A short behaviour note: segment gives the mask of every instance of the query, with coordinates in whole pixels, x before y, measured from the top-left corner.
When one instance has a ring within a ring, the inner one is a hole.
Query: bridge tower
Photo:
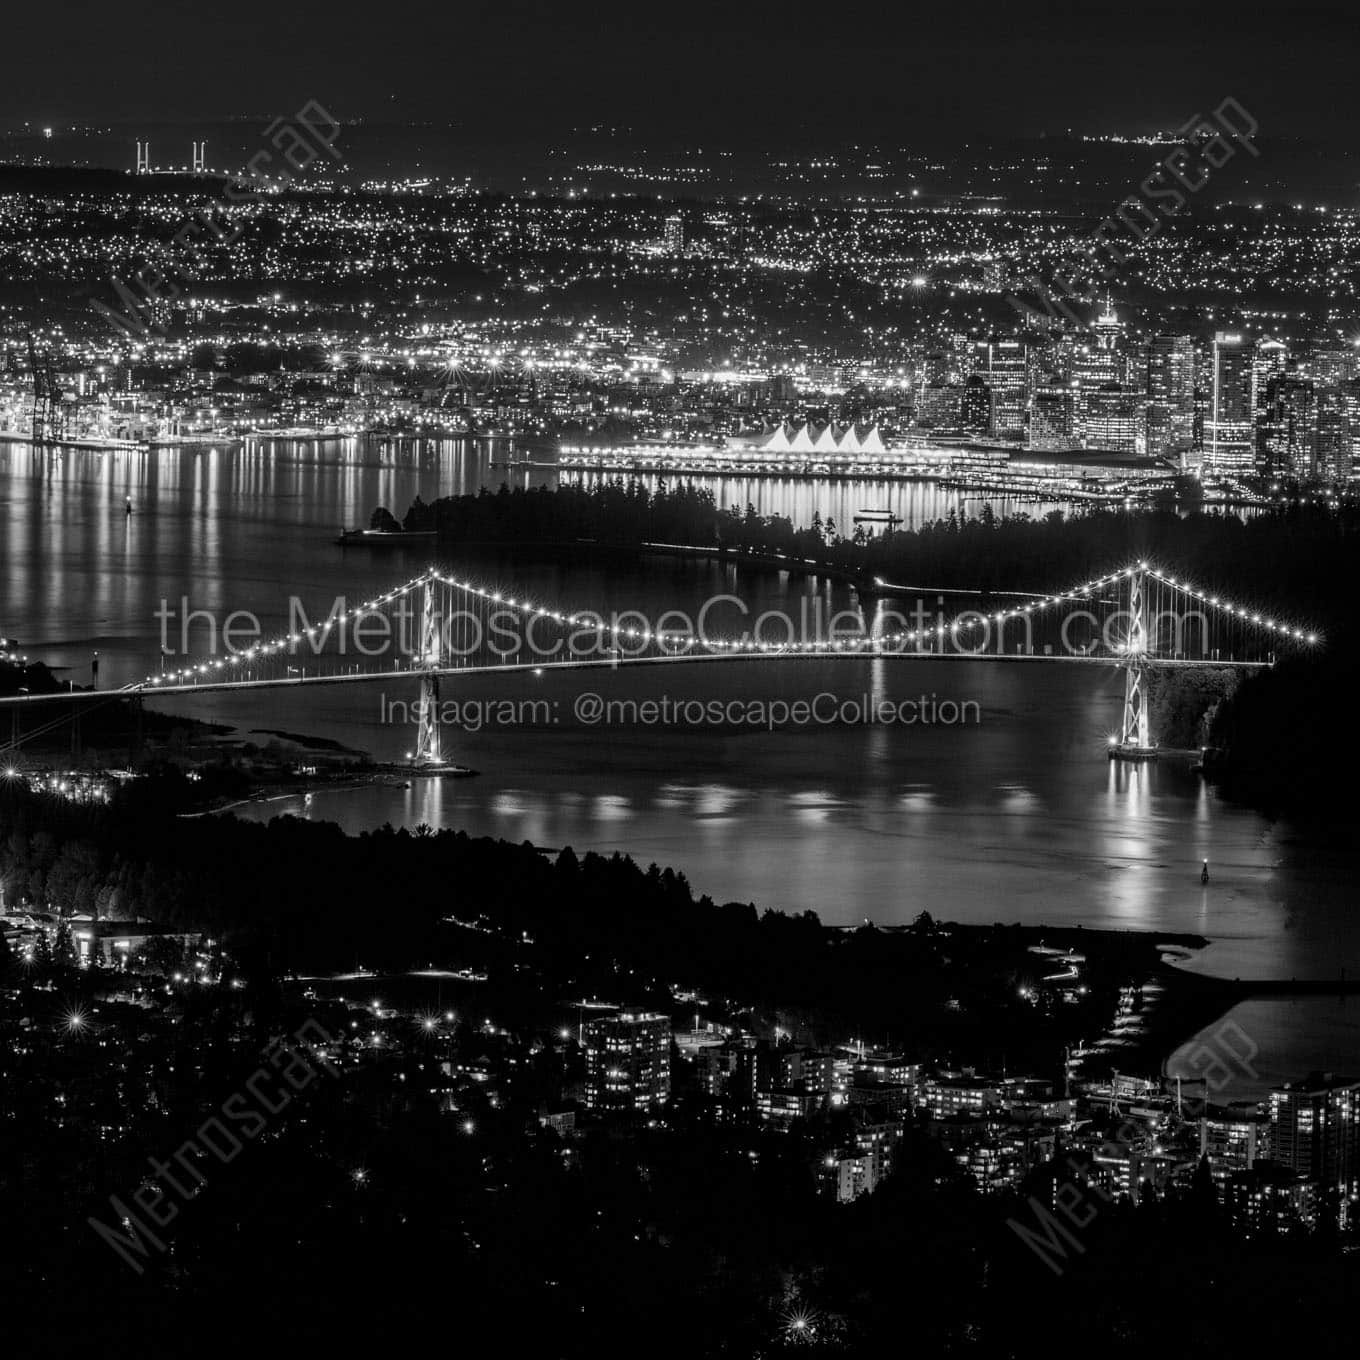
[[[1108,755],[1112,759],[1143,761],[1157,759],[1157,747],[1152,738],[1148,710],[1148,644],[1145,610],[1145,574],[1141,565],[1130,574],[1129,627],[1124,665],[1125,675],[1125,693],[1120,732],[1118,736],[1111,738]]]
[[[421,673],[417,739],[412,759],[413,765],[424,768],[439,767],[446,763],[442,755],[441,738],[438,715],[439,703],[439,682],[437,672],[443,662],[439,618],[435,606],[434,582],[428,578],[424,585],[419,647],[416,665]]]

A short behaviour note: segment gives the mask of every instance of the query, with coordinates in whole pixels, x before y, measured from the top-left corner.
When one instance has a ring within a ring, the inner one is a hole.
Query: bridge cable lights
[[[972,610],[929,628],[904,630],[885,635],[791,641],[779,644],[760,643],[750,637],[723,639],[667,633],[589,618],[441,574],[435,567],[397,588],[379,593],[356,608],[339,610],[320,624],[290,632],[222,658],[149,676],[128,690],[210,682],[226,671],[226,683],[243,683],[256,665],[310,642],[314,646],[338,628],[356,627],[364,616],[435,584],[515,612],[529,620],[546,618],[566,628],[584,628],[621,646],[626,641],[654,647],[673,657],[701,648],[711,656],[880,655],[893,648],[926,647],[932,637],[942,652],[946,630],[957,648],[993,626],[1001,632],[1008,621],[1053,617],[1070,602],[1096,607],[1092,597],[1112,586],[1109,595],[1099,600],[1099,607],[1119,608],[1126,588],[1149,583],[1206,606],[1231,626],[1254,630],[1272,642],[1281,639],[1313,644],[1317,636],[1196,588],[1192,583],[1140,563],[1074,584],[1070,589],[1046,595],[984,615]],[[1118,649],[1122,655],[1145,654],[1156,660],[1156,636],[1138,638]],[[416,668],[430,669],[432,655],[437,665],[443,652],[420,648]],[[256,673],[249,682],[268,681]]]
[[[1258,613],[1248,613],[1247,609],[1214,595],[1209,595],[1189,582],[1177,580],[1149,566],[1146,573],[1153,579],[1201,603],[1206,603],[1223,614],[1238,620],[1256,623],[1269,630],[1310,645],[1316,644],[1320,635],[1314,631],[1310,632],[1284,624]]]

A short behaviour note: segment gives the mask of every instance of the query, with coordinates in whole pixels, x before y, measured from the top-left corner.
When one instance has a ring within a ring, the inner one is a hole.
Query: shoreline
[[[316,792],[345,793],[378,786],[395,787],[410,787],[413,780],[439,778],[465,779],[474,777],[481,772],[469,767],[457,765],[422,769],[386,764],[376,764],[350,776],[341,776],[333,780],[323,779],[305,780],[294,783],[275,782],[262,784],[256,791],[221,805],[179,814],[184,819],[221,815],[239,808],[302,797],[307,798]]]
[[[1182,965],[1213,945],[1213,939],[1196,933],[1112,929],[1075,925],[939,922],[938,927],[960,935],[982,935],[1000,928],[1013,933],[1021,946],[1084,954],[1106,969],[1117,966],[1141,997],[1137,1026],[1117,1028],[1118,1015],[1111,1014],[1105,1028],[1083,1044],[1074,1075],[1093,1080],[1114,1070],[1165,1078],[1171,1056],[1195,1035],[1221,1020],[1240,1003],[1254,997],[1360,994],[1360,979],[1226,978],[1190,971]],[[262,805],[300,796],[309,790],[301,787],[289,790],[271,789],[202,815],[218,815],[246,805]],[[332,785],[329,791],[345,794],[388,781],[380,777]],[[873,926],[888,941],[911,930],[911,922]],[[858,927],[822,924],[829,937],[848,937]],[[554,847],[533,846],[540,855],[555,858]]]

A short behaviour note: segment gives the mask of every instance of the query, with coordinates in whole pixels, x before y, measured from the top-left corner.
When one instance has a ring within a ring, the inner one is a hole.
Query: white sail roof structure
[[[786,427],[781,423],[760,446],[762,452],[771,453],[787,453],[791,447]]]
[[[786,424],[778,424],[756,434],[729,436],[728,447],[734,450],[744,450],[771,456],[790,454],[847,455],[881,455],[887,453],[876,424],[863,435],[853,423],[838,433],[833,421],[815,429],[806,423],[796,431]]]
[[[833,424],[829,423],[821,429],[814,442],[813,447],[816,452],[833,453],[837,451],[838,447]]]

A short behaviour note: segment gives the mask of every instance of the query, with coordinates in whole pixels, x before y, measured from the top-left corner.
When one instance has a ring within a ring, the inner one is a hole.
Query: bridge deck
[[[747,662],[834,661],[925,661],[1083,664],[1118,668],[1124,663],[1119,657],[1033,654],[964,653],[901,651],[828,650],[808,652],[796,651],[699,653],[670,656],[606,656],[554,661],[514,662],[424,669],[414,668],[229,680],[206,679],[172,684],[143,683],[112,690],[77,690],[45,694],[0,697],[0,708],[56,702],[76,703],[124,698],[166,696],[391,681],[418,681],[425,675],[448,678],[494,674],[517,674],[553,671],[616,669],[627,666]],[[1269,669],[1270,662],[1148,657],[1148,665],[1166,669],[1211,668],[1249,670]]]

